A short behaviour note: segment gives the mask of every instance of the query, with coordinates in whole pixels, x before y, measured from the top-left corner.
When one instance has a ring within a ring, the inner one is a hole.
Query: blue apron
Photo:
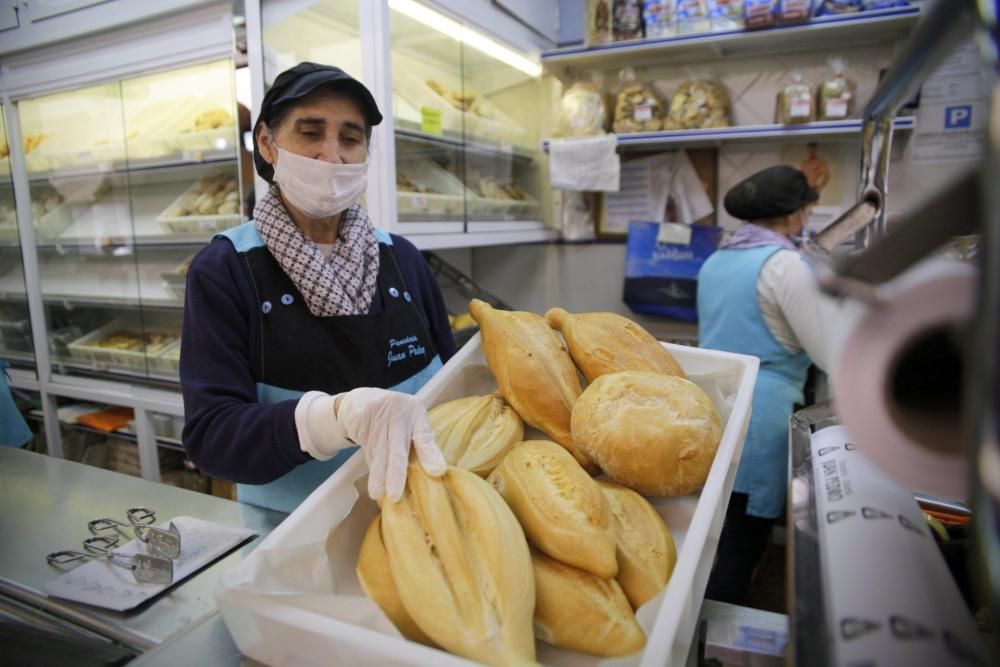
[[[6,370],[9,366],[9,362],[0,358],[0,445],[12,447],[23,447],[30,441],[33,436],[31,431],[15,404],[7,382],[8,378]]]
[[[699,340],[702,347],[760,357],[761,364],[753,396],[751,419],[733,490],[748,495],[747,514],[763,518],[776,518],[784,511],[787,489],[788,425],[795,403],[802,403],[806,374],[811,362],[806,353],[790,354],[768,329],[757,302],[757,283],[762,266],[781,247],[776,245],[745,249],[721,249],[712,254],[701,268],[698,279]]]
[[[307,391],[314,390],[334,394],[360,387],[378,387],[413,394],[442,366],[423,313],[417,308],[405,284],[391,248],[391,238],[384,234],[380,236],[380,266],[377,286],[386,307],[380,313],[348,316],[315,317],[309,311],[301,294],[262,242],[243,254],[245,270],[249,273],[261,310],[261,333],[258,353],[252,361],[252,371],[258,380],[257,397],[263,404],[298,398]],[[239,484],[236,489],[239,501],[288,513],[292,511],[318,486],[339,468],[358,449],[352,446],[326,461],[311,461],[299,466],[273,482],[259,485]],[[251,222],[223,234],[246,235]],[[238,247],[243,243],[231,238]]]

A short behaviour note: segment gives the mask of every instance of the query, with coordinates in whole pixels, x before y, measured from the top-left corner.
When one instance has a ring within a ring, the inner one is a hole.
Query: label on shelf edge
[[[421,114],[421,128],[424,133],[438,136],[442,135],[442,115],[439,109],[424,106],[420,108]]]

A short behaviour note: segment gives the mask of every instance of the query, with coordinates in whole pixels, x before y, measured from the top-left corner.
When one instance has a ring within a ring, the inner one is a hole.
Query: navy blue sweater
[[[259,352],[261,332],[257,299],[240,254],[228,238],[216,237],[192,260],[188,273],[183,326],[180,372],[186,419],[182,439],[188,455],[201,470],[216,478],[259,485],[276,479],[312,458],[300,449],[294,417],[297,398],[269,404],[259,402],[251,355]],[[405,282],[426,322],[443,363],[455,353],[455,346],[441,292],[422,256],[413,244],[400,236],[392,235],[392,250]],[[369,312],[375,314],[385,310],[382,294],[377,290]]]

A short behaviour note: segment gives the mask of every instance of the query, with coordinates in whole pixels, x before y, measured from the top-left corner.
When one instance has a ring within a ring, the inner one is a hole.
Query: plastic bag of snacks
[[[677,4],[676,0],[643,0],[643,15],[646,38],[657,38],[671,36],[676,34],[676,22],[675,17]]]
[[[862,4],[862,0],[819,0],[814,13],[816,16],[835,15],[860,11]]]
[[[561,137],[583,136],[605,134],[608,120],[608,112],[604,95],[598,82],[592,81],[581,81],[572,84],[562,97],[556,120],[554,136]]]
[[[726,31],[740,29],[745,26],[744,11],[744,4],[743,0],[708,0],[708,4],[710,28],[713,31]]]
[[[681,84],[672,100],[667,117],[664,122],[664,129],[671,130],[727,127],[730,123],[730,100],[727,92],[721,84],[708,80],[687,80]]]
[[[614,0],[613,9],[613,36],[615,41],[622,41],[643,38],[642,4],[641,0]]]
[[[841,58],[831,58],[829,62],[832,70],[832,75],[819,86],[817,97],[817,113],[819,120],[839,120],[851,117],[854,112],[854,102],[856,94],[856,83],[846,77],[846,61]]]
[[[812,0],[779,0],[774,13],[776,21],[780,23],[791,23],[808,21],[812,14]]]
[[[664,103],[657,92],[649,85],[638,80],[632,68],[626,68],[622,73],[623,86],[617,95],[615,104],[613,128],[615,133],[626,133],[662,130],[663,124]]]
[[[776,8],[778,0],[745,0],[744,7],[745,24],[748,29],[765,28],[773,26],[775,22],[774,11]]]
[[[607,43],[613,41],[612,0],[587,0],[585,10],[585,40],[587,45],[595,45]]]
[[[812,87],[804,78],[800,71],[796,70],[791,73],[791,81],[782,87],[778,92],[776,111],[776,123],[789,124],[807,123],[815,120],[815,99]]]
[[[686,34],[708,32],[710,28],[709,19],[708,0],[677,0],[676,15],[677,34]]]

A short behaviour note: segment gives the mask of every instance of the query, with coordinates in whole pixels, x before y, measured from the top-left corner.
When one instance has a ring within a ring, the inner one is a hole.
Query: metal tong
[[[121,528],[130,528],[138,539],[147,545],[147,549],[152,556],[170,559],[178,558],[181,551],[181,537],[179,531],[171,521],[166,530],[151,525],[155,519],[155,511],[144,507],[134,507],[126,511],[127,523],[111,518],[96,519],[88,522],[88,529],[96,536],[102,535],[111,529],[126,535]]]
[[[136,582],[141,583],[170,585],[173,581],[173,561],[167,558],[136,553],[132,555],[111,551],[119,542],[118,536],[97,535],[86,539],[83,543],[86,552],[71,550],[61,550],[47,554],[46,559],[49,564],[60,566],[82,560],[105,560],[114,565],[131,571]]]

